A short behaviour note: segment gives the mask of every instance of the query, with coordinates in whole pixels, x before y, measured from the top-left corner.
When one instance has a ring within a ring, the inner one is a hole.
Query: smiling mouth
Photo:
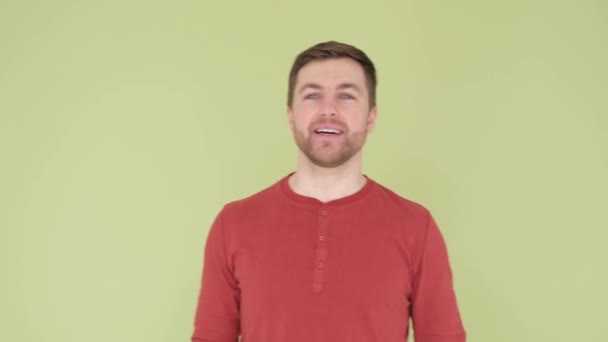
[[[314,131],[317,134],[322,135],[326,135],[330,136],[335,135],[340,135],[344,133],[340,130],[334,129],[329,129],[321,128],[323,129],[318,129]]]

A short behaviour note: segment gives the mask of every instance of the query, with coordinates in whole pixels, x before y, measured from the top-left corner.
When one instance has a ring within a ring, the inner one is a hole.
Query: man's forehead
[[[356,86],[360,86],[365,84],[365,75],[362,67],[354,60],[347,58],[342,58],[338,59],[331,59],[311,62],[302,67],[298,73],[297,78],[298,88],[306,87],[308,85],[315,84],[324,87],[345,87],[345,85]]]

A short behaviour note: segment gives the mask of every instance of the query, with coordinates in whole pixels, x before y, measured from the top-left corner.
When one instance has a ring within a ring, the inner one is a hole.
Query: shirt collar
[[[376,182],[364,174],[364,176],[367,180],[363,187],[354,193],[341,198],[332,200],[328,202],[323,202],[315,198],[302,195],[293,191],[288,182],[289,177],[295,173],[295,170],[282,178],[279,182],[279,187],[281,192],[292,200],[301,203],[315,205],[333,206],[332,207],[345,205],[359,200],[365,197],[375,186]]]

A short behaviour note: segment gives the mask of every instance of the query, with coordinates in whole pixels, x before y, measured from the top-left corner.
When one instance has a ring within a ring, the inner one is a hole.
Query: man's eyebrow
[[[300,88],[299,93],[303,92],[305,89],[310,88],[316,89],[320,89],[323,88],[319,85],[314,83],[306,83]]]
[[[342,84],[338,85],[337,89],[346,89],[351,88],[359,92],[361,92],[361,90],[356,84],[350,83],[340,83]]]
[[[361,92],[361,90],[356,84],[350,83],[342,83],[337,86],[338,91],[339,90],[348,89],[353,89],[356,91]],[[314,83],[308,83],[303,85],[302,85],[300,89],[299,88],[299,93],[303,92],[304,90],[308,88],[317,89],[322,89],[322,86],[319,85]]]

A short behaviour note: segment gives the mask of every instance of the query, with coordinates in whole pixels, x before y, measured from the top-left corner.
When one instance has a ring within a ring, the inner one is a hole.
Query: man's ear
[[[294,114],[292,109],[291,106],[288,105],[287,108],[287,113],[288,123],[291,130],[295,129],[294,128]]]
[[[375,125],[377,117],[377,107],[374,105],[370,110],[367,117],[367,129],[368,133],[371,133],[375,127]]]

